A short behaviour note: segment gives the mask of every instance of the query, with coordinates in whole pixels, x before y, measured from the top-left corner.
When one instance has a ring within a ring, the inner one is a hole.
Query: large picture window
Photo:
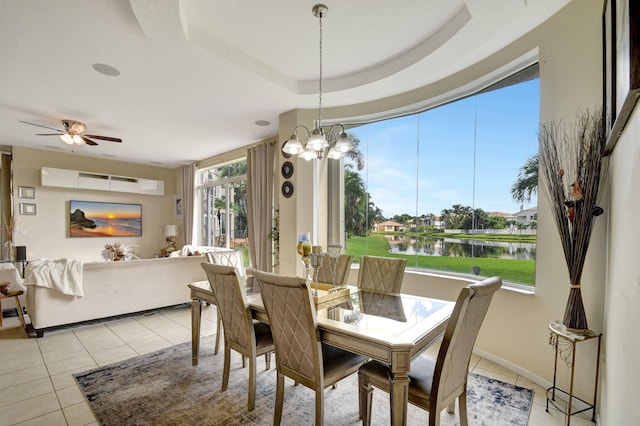
[[[198,243],[203,245],[235,249],[246,250],[248,244],[246,204],[246,159],[201,170],[199,174],[198,195],[201,222],[199,239]]]
[[[419,113],[370,123],[351,128],[349,132],[356,140],[358,150],[345,160],[344,196],[345,212],[346,252],[354,255],[355,261],[364,254],[407,258],[409,267],[448,273],[483,277],[497,275],[510,282],[531,285],[535,284],[536,233],[537,223],[537,166],[539,111],[539,82],[536,65],[520,75],[477,94]]]

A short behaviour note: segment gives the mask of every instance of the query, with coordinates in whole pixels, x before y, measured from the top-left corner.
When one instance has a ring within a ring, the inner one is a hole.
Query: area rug
[[[264,357],[259,358],[258,367],[255,411],[247,411],[247,391],[248,369],[242,367],[240,355],[233,353],[228,391],[221,392],[223,352],[213,356],[213,337],[202,338],[199,366],[191,366],[191,342],[74,375],[99,423],[107,425],[272,425],[275,400],[275,360],[270,371],[265,369]],[[527,425],[534,391],[471,373],[469,380],[468,398],[468,415],[470,425]],[[325,425],[359,425],[358,413],[357,376],[355,374],[338,383],[337,389],[325,389]],[[294,426],[314,424],[315,414],[314,394],[311,390],[286,379],[285,397],[282,424]],[[372,425],[389,425],[389,398],[386,392],[374,390]],[[428,420],[428,412],[409,405],[408,425],[424,425]],[[451,416],[445,409],[441,415],[442,426],[459,425],[457,413]]]

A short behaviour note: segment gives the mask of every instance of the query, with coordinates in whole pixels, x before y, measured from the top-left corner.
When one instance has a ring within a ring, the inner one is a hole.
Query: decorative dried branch
[[[542,188],[548,198],[559,234],[569,274],[571,287],[567,312],[565,312],[565,326],[567,323],[567,315],[580,317],[584,316],[580,291],[580,282],[585,260],[589,245],[595,217],[602,213],[603,209],[597,205],[598,196],[602,187],[608,164],[607,158],[603,155],[606,142],[605,123],[603,112],[599,109],[592,113],[578,113],[575,123],[570,132],[566,132],[564,127],[557,123],[542,126],[540,137],[540,165],[545,182]],[[577,313],[568,311],[573,300],[576,305]],[[571,318],[575,321],[584,322],[579,318]],[[586,318],[583,327],[586,328]]]
[[[8,221],[6,217],[6,216],[3,215],[4,229],[4,240],[7,241],[13,241],[13,236],[15,231],[16,225],[16,221],[15,216],[11,215]]]

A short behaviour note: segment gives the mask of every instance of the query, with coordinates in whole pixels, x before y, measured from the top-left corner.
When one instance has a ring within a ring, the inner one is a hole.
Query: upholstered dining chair
[[[207,259],[209,263],[220,265],[231,266],[235,267],[236,271],[241,283],[249,289],[253,289],[253,277],[247,273],[251,271],[251,268],[244,267],[244,257],[242,252],[237,250],[221,250],[217,251],[210,251],[205,253]],[[217,314],[216,337],[215,339],[214,354],[217,354],[219,350],[220,338],[223,332],[222,321],[218,312]],[[245,360],[243,356],[243,368],[245,365]]]
[[[241,282],[245,284],[248,289],[253,288],[253,278],[251,274],[252,268],[244,266],[244,255],[242,251],[236,250],[217,250],[207,252],[206,256],[209,262],[214,264],[230,266],[234,266],[236,269]]]
[[[346,285],[352,262],[353,256],[345,254],[341,254],[338,259],[336,266],[335,283],[337,285]],[[323,257],[323,262],[318,271],[318,282],[333,284],[333,268],[330,256],[326,253]]]
[[[285,376],[315,391],[315,425],[323,425],[324,411],[324,389],[352,374],[366,361],[365,357],[322,343],[317,325],[316,311],[311,294],[306,284],[306,280],[298,277],[280,275],[254,270],[254,278],[259,286],[263,302],[271,325],[276,352],[277,383],[276,388],[276,400],[273,425],[279,425],[282,417],[284,396],[284,380]]]
[[[266,369],[270,369],[270,354],[275,349],[270,327],[266,324],[253,320],[249,306],[235,267],[219,265],[203,262],[202,267],[206,273],[217,301],[217,306],[223,323],[225,348],[222,387],[223,391],[227,389],[229,378],[231,351],[233,349],[249,359],[248,411],[253,411],[255,404],[256,376],[256,361],[258,356],[265,354]]]
[[[456,397],[459,401],[459,410],[460,424],[464,426],[468,425],[466,406],[466,394],[469,362],[476,338],[494,293],[502,286],[502,280],[498,277],[493,277],[483,281],[469,285],[461,290],[450,318],[436,359],[422,355],[412,362],[408,376],[410,380],[408,396],[409,402],[430,412],[428,426],[436,426],[440,424],[440,412],[447,406],[449,413],[454,413]],[[390,374],[388,366],[376,361],[369,361],[359,369],[359,393],[360,413],[365,426],[371,425],[372,386],[389,392],[390,386],[389,378]]]
[[[399,293],[401,289],[404,272],[407,263],[406,259],[398,258],[391,258],[365,255],[360,257],[360,263],[357,284],[358,288],[374,291],[389,293]]]

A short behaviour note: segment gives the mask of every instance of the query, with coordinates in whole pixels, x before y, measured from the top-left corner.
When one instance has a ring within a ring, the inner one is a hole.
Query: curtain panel
[[[274,170],[275,148],[275,143],[264,143],[248,149],[247,156],[247,209],[249,244],[249,252],[252,266],[259,270],[271,272],[273,267],[273,245],[270,236],[273,225]]]
[[[183,226],[186,245],[197,245],[197,237],[194,233],[195,214],[194,201],[196,198],[195,190],[196,186],[197,166],[194,164],[183,166],[182,169],[182,180],[183,186],[182,190],[183,198]]]

